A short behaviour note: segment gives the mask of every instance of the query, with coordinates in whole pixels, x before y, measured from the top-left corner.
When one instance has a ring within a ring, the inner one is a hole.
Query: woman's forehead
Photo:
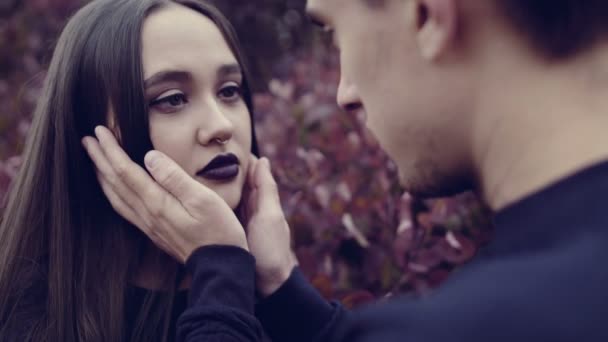
[[[212,20],[200,13],[180,5],[169,5],[150,14],[144,23],[142,33],[142,56],[145,78],[149,77],[158,72],[165,70],[188,70],[193,73],[200,72],[215,74],[222,66],[238,64],[236,59],[218,26]]]

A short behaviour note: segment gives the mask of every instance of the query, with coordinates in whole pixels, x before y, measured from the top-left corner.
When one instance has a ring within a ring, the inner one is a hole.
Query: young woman
[[[156,248],[146,236],[115,212],[103,193],[94,168],[80,142],[100,124],[110,127],[131,159],[141,164],[147,151],[155,148],[169,156],[194,178],[216,192],[235,211],[240,204],[250,154],[258,154],[251,116],[252,104],[245,65],[234,32],[225,18],[204,0],[95,0],[77,12],[67,25],[57,43],[24,154],[24,164],[12,188],[0,226],[0,341],[169,341],[174,339],[175,322],[186,304],[187,277],[179,263]]]

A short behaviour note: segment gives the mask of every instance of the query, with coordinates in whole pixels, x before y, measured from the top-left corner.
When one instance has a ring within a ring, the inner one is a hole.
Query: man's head
[[[591,47],[608,33],[608,2],[600,0],[583,1],[574,0],[308,0],[308,13],[317,21],[334,33],[334,40],[340,51],[342,74],[338,97],[339,105],[348,110],[366,109],[368,119],[367,125],[399,166],[401,180],[406,189],[418,195],[427,196],[444,195],[470,189],[475,182],[473,156],[474,132],[477,122],[473,116],[483,86],[494,70],[488,66],[498,59],[526,58],[537,63],[554,63],[568,59]]]

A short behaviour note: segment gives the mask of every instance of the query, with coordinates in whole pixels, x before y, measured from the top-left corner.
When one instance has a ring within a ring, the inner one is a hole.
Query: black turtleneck
[[[608,161],[581,171],[549,186],[495,214],[496,233],[493,242],[480,252],[473,262],[456,272],[440,289],[424,299],[396,299],[391,302],[373,305],[359,311],[347,312],[339,305],[324,301],[297,269],[280,289],[256,307],[256,317],[252,313],[254,263],[249,253],[230,247],[205,247],[198,250],[188,262],[189,269],[199,281],[194,283],[189,306],[178,325],[183,341],[260,341],[259,321],[275,342],[326,341],[370,342],[374,341],[437,342],[504,342],[523,341],[608,342],[608,268],[605,264],[608,252]],[[210,267],[209,260],[217,262]]]

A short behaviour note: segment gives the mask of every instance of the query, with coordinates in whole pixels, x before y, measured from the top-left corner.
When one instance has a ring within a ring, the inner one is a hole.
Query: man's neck
[[[475,167],[478,173],[478,190],[485,202],[494,210],[499,210],[557,181],[591,165],[608,159],[608,99],[608,49],[601,59],[599,50],[594,56],[587,56],[564,66],[548,66],[544,68],[503,69],[487,80],[485,90],[481,95],[474,122],[475,130],[473,139]]]

